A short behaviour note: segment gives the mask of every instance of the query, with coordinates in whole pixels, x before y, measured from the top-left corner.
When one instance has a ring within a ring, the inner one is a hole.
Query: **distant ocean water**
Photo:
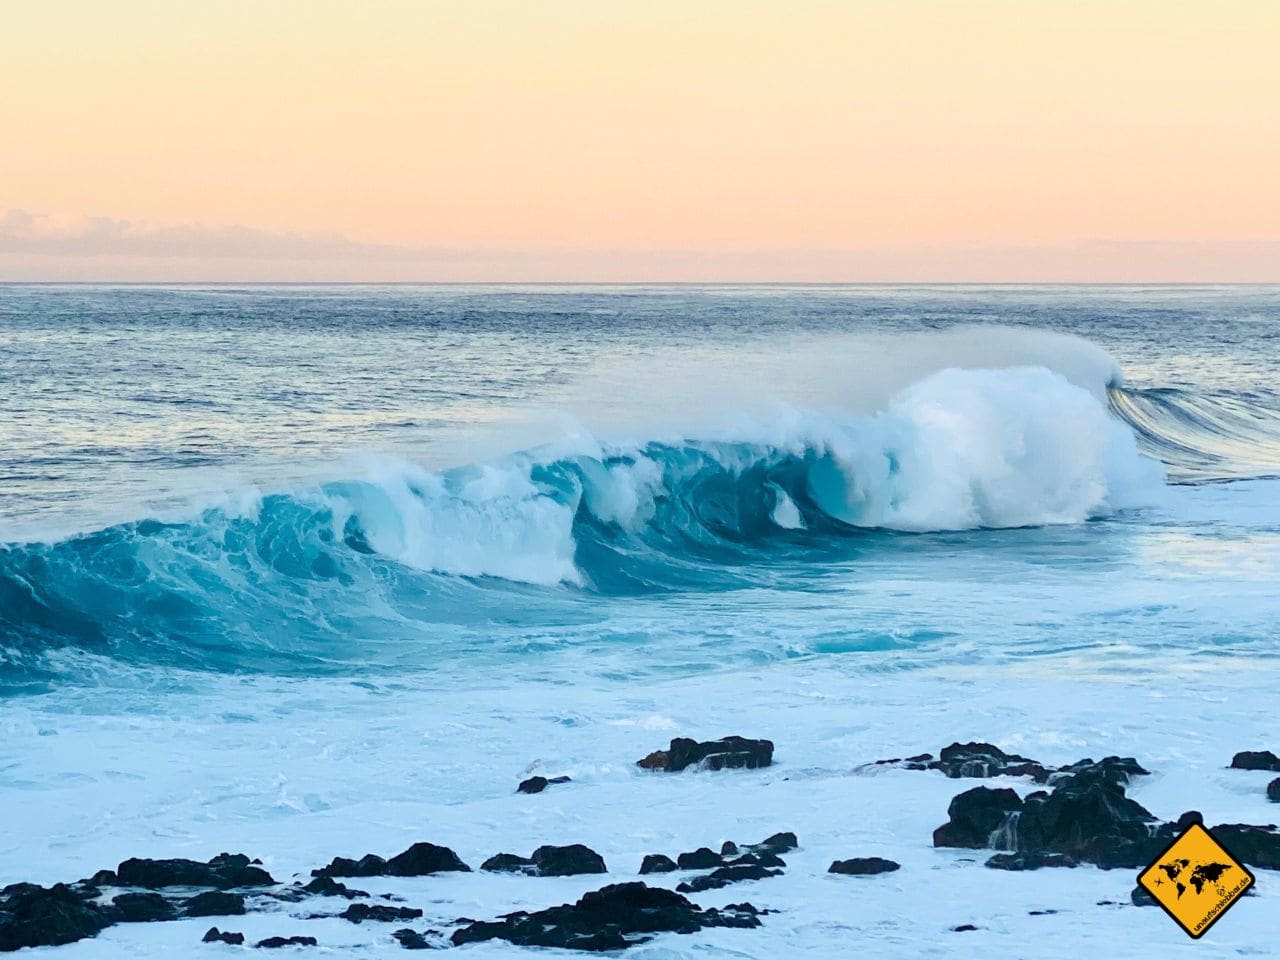
[[[450,845],[468,863],[549,843],[586,842],[608,861],[607,877],[527,878],[481,872],[371,883],[427,911],[422,927],[570,901],[605,881],[632,880],[642,856],[797,832],[785,875],[715,893],[771,909],[760,929],[665,937],[630,951],[639,958],[847,956],[851,942],[882,957],[1018,955],[1145,957],[1183,947],[1184,935],[1155,911],[1126,910],[1132,875],[1086,868],[995,876],[965,851],[936,850],[929,839],[965,782],[863,764],[983,739],[1053,765],[1112,754],[1135,755],[1149,771],[1129,792],[1164,820],[1196,808],[1211,822],[1270,822],[1263,775],[1224,769],[1235,750],[1276,748],[1271,710],[1280,660],[1280,289],[1263,287],[0,287],[0,883],[69,881],[134,856],[204,858],[243,849],[288,883],[338,855],[391,854],[420,839]],[[648,776],[631,762],[675,737],[733,734],[771,737],[778,747],[769,770]],[[387,932],[269,902],[234,922],[254,938],[299,933],[358,957],[400,955]],[[187,956],[209,921],[117,926],[59,951],[71,958]],[[1267,884],[1212,932],[1224,949],[1256,952],[1275,910]],[[825,872],[833,858],[888,856],[904,869],[856,888]],[[535,797],[513,792],[532,771],[573,779]]]

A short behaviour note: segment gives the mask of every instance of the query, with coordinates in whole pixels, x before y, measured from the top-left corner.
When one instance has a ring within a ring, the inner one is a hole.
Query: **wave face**
[[[1174,388],[1130,389],[1114,386],[1107,391],[1110,409],[1132,429],[1144,454],[1165,463],[1172,481],[1187,483],[1233,480],[1280,475],[1280,412],[1263,398],[1223,393],[1207,394]]]
[[[876,415],[845,420],[793,411],[701,441],[656,440],[627,448],[578,443],[574,448],[528,452],[491,465],[434,473],[406,465],[296,493],[269,495],[240,508],[217,508],[183,523],[132,522],[54,543],[13,545],[0,549],[0,673],[14,681],[39,675],[73,654],[96,654],[135,663],[219,670],[321,671],[371,656],[376,637],[432,639],[489,620],[582,617],[583,598],[726,588],[750,582],[751,570],[787,559],[816,561],[880,530],[918,532],[1072,524],[1152,502],[1162,486],[1161,466],[1140,454],[1134,435],[1094,394],[1041,367],[1000,370],[944,370],[906,389]]]

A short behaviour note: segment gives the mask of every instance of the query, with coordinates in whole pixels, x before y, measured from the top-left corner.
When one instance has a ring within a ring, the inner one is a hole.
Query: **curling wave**
[[[572,449],[533,451],[493,464],[435,473],[406,465],[296,493],[265,496],[244,509],[216,508],[188,522],[139,521],[50,544],[15,544],[0,549],[0,674],[19,675],[45,668],[49,651],[76,651],[202,669],[318,670],[353,657],[350,638],[413,634],[424,625],[455,625],[516,616],[535,619],[550,596],[569,599],[679,589],[713,589],[742,583],[742,571],[783,559],[814,560],[873,529],[916,532],[1075,523],[1151,501],[1162,482],[1160,465],[1140,454],[1133,433],[1090,392],[1043,368],[940,371],[900,393],[879,415],[842,420],[795,411],[703,441],[653,441],[628,448],[579,443]]]

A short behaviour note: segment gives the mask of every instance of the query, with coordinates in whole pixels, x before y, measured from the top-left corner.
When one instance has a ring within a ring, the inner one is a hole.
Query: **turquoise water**
[[[873,669],[1093,652],[1120,662],[1156,649],[1273,656],[1278,602],[1246,582],[1211,603],[1144,579],[1148,565],[1222,586],[1220,572],[1190,563],[1181,544],[1273,543],[1265,479],[1280,472],[1280,292],[1273,288],[689,287],[4,287],[0,298],[0,690],[13,694],[118,682],[139,672],[357,676],[405,672],[445,677],[484,667],[553,678],[566,669],[624,681],[670,670],[750,669],[793,658],[858,655]],[[1104,579],[1134,581],[1131,601],[1099,601]],[[1235,602],[1230,629],[1219,618]]]

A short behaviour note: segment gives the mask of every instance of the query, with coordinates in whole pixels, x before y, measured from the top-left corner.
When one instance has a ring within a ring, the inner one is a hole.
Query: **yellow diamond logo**
[[[1242,864],[1228,853],[1206,828],[1199,824],[1192,824],[1138,876],[1138,882],[1189,936],[1197,940],[1254,884],[1254,877]]]

